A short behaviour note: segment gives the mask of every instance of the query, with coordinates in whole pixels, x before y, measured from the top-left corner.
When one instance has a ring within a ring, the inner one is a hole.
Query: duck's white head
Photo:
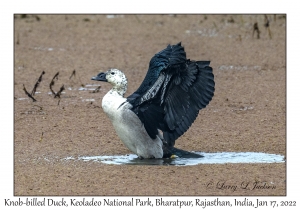
[[[124,95],[127,90],[127,79],[124,73],[121,71],[117,69],[111,69],[107,71],[99,73],[97,76],[93,77],[92,76],[92,80],[108,82],[113,86],[112,90],[117,92],[122,96]]]

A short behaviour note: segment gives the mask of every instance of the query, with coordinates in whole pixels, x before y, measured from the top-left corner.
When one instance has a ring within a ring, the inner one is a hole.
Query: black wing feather
[[[175,140],[188,130],[191,125],[195,120],[200,110],[206,107],[213,97],[215,88],[214,77],[210,66],[210,61],[191,61],[186,59],[186,54],[183,48],[179,42],[177,45],[170,46],[158,53],[150,60],[149,69],[144,80],[139,88],[130,96],[126,99],[133,105],[132,110],[139,118],[142,122],[149,136],[154,139],[158,134],[158,129],[163,131],[163,137],[169,146],[174,146]]]

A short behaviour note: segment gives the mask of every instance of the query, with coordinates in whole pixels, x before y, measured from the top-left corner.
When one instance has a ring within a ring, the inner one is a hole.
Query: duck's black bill
[[[102,81],[107,82],[106,75],[107,74],[102,72],[100,73],[96,76],[92,77],[91,80]]]

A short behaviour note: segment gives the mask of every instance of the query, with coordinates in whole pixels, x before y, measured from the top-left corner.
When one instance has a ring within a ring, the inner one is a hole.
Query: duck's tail
[[[182,158],[201,158],[205,156],[198,154],[191,152],[186,151],[184,150],[178,149],[174,147],[163,147],[163,158],[169,158],[175,155],[176,156]]]

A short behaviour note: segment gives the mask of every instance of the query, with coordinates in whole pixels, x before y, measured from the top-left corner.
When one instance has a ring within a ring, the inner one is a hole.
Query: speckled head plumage
[[[102,81],[110,83],[113,87],[113,88],[111,89],[116,91],[122,96],[126,93],[127,89],[127,79],[124,73],[121,71],[117,69],[109,69],[108,71],[99,73],[97,76],[93,77],[92,76],[92,80]]]

